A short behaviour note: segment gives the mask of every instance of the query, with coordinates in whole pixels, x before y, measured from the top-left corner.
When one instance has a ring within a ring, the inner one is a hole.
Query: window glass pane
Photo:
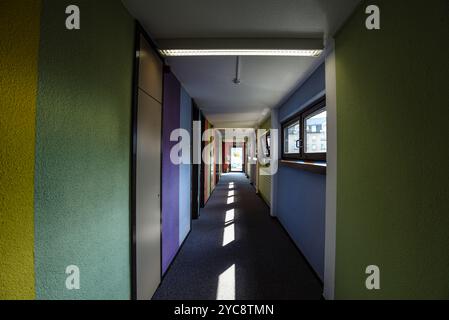
[[[305,132],[306,148],[305,153],[325,153],[327,150],[327,113],[324,108],[309,116],[305,120]]]
[[[290,125],[284,129],[284,153],[287,154],[298,154],[299,152],[299,148],[300,130],[299,121]]]

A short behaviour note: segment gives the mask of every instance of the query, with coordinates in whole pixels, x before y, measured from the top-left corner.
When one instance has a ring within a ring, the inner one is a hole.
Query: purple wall
[[[167,71],[164,75],[164,95],[163,112],[162,153],[162,271],[164,274],[177,252],[179,247],[179,166],[173,164],[170,160],[170,149],[178,142],[170,142],[170,135],[172,130],[180,128],[180,99],[181,85],[174,75]]]

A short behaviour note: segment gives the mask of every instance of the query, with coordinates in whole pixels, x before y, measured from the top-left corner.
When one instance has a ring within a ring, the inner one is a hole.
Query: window
[[[284,153],[290,155],[297,154],[299,151],[300,133],[300,129],[299,122],[300,121],[296,120],[294,122],[286,126],[284,130]]]
[[[309,153],[326,152],[326,148],[322,149],[324,144],[325,146],[327,137],[326,134],[326,129],[327,113],[325,109],[321,109],[305,117],[305,123],[308,129],[310,126],[313,130],[306,130],[305,135],[305,153]],[[322,148],[318,149],[318,143],[321,143],[321,147]]]
[[[282,149],[282,158],[285,159],[324,161],[326,160],[327,144],[327,113],[325,103],[325,97],[319,100],[292,117],[282,124],[282,138],[283,142]]]
[[[269,130],[268,133],[266,135],[266,150],[267,148],[266,156],[269,157],[271,156],[271,133]]]
[[[269,130],[268,132],[264,134],[261,138],[261,142],[262,154],[266,157],[270,157],[270,150],[271,138],[271,134]]]

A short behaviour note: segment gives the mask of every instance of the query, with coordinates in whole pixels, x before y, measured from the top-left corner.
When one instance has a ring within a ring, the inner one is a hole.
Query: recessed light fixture
[[[281,49],[214,49],[162,49],[158,51],[164,56],[169,57],[194,56],[286,56],[313,57],[317,57],[321,54],[323,50],[311,50]]]

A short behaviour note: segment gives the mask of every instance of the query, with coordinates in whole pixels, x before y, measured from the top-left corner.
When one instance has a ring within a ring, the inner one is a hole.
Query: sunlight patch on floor
[[[234,223],[231,224],[225,227],[223,235],[223,247],[231,243],[235,240],[235,230]]]
[[[235,263],[220,275],[218,281],[217,296],[217,300],[235,300]]]
[[[231,209],[226,212],[225,223],[229,223],[234,221],[235,217],[235,209]]]

